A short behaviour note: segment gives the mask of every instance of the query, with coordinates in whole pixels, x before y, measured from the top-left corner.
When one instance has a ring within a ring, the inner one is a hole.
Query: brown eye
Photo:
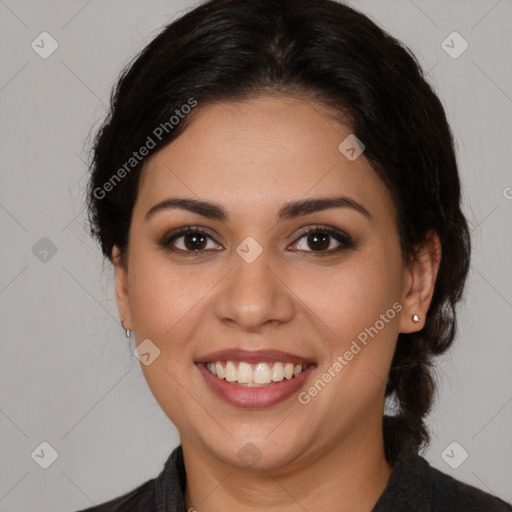
[[[187,250],[200,250],[205,248],[206,244],[206,239],[207,237],[202,234],[195,233],[197,234],[190,234],[182,235],[184,241],[184,245]]]
[[[317,250],[325,250],[329,248],[331,240],[331,236],[327,234],[318,233],[315,233],[307,235],[307,243],[311,245],[308,246]]]
[[[297,241],[304,239],[305,240],[301,247],[297,250],[308,252],[318,253],[319,255],[336,253],[349,248],[354,248],[355,244],[349,235],[341,231],[326,227],[314,227],[302,232]],[[300,245],[300,242],[295,242],[295,246]]]
[[[172,252],[187,254],[192,254],[192,255],[205,252],[212,249],[217,250],[219,246],[213,242],[213,247],[208,247],[208,242],[210,241],[214,242],[213,238],[201,228],[187,227],[186,229],[182,229],[167,236],[159,243],[160,246]]]

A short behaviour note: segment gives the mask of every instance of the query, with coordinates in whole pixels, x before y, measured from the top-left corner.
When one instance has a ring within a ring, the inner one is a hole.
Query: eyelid
[[[329,234],[336,235],[340,237],[352,238],[345,231],[339,228],[333,227],[328,225],[316,224],[315,225],[311,225],[301,229],[295,237],[295,241],[296,240],[312,232],[323,232]]]

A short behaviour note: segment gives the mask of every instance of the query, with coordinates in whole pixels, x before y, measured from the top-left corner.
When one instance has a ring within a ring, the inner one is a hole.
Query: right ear
[[[114,244],[112,251],[112,259],[114,267],[115,279],[116,301],[120,318],[124,319],[124,329],[132,330],[132,321],[129,302],[128,287],[128,280],[127,269],[121,260],[120,255],[120,249]]]

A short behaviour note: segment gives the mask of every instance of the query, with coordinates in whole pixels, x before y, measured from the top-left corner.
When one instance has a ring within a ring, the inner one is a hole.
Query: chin
[[[272,428],[262,429],[256,429],[252,436],[248,431],[242,435],[232,437],[228,435],[225,443],[213,442],[207,443],[212,454],[225,463],[240,469],[267,471],[278,470],[292,463],[305,452],[307,443],[303,436],[297,436],[296,444],[289,432],[285,432],[287,436],[268,435],[267,432],[272,432]]]

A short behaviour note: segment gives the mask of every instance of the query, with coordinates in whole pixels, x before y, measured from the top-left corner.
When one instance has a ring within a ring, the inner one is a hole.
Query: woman
[[[123,73],[113,95],[112,111],[96,138],[89,192],[91,230],[115,269],[117,306],[128,336],[133,330],[145,378],[158,403],[179,431],[181,444],[170,455],[161,474],[129,493],[88,511],[276,510],[369,511],[512,510],[503,500],[456,480],[430,466],[418,453],[430,440],[424,421],[433,401],[432,358],[448,350],[455,336],[455,304],[460,300],[469,266],[470,236],[461,208],[460,184],[451,135],[443,109],[411,53],[362,14],[334,1],[209,0],[165,28]],[[384,415],[384,405],[394,404],[393,415]]]

